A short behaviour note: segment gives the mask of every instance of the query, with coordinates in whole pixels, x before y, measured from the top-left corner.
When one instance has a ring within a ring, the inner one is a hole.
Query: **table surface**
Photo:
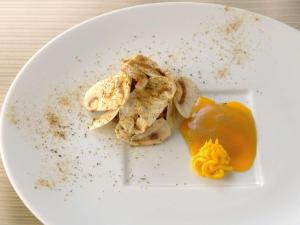
[[[70,27],[87,19],[108,11],[133,5],[159,1],[133,0],[29,0],[0,0],[0,105],[2,105],[4,97],[12,81],[20,69],[29,58],[42,46],[55,36]],[[300,30],[300,0],[233,0],[213,1],[208,0],[199,2],[207,2],[212,3],[225,4],[229,6],[242,8],[272,17],[296,28]],[[0,160],[0,225],[32,225],[41,224],[29,211],[20,200],[14,191],[8,180]]]

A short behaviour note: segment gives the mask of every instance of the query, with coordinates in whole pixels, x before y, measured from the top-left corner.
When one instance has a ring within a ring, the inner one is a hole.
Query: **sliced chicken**
[[[87,91],[84,98],[84,107],[90,111],[99,111],[116,110],[126,102],[128,98],[130,93],[131,79],[127,74],[121,73],[121,74],[109,77],[98,82]]]
[[[143,90],[135,90],[130,96],[126,104],[120,108],[119,117],[119,121],[120,125],[124,128],[127,133],[132,134],[139,134],[145,132],[146,129],[151,126],[171,101],[173,99],[176,89],[173,81],[167,77],[151,77],[148,83]]]
[[[115,109],[117,110],[112,110],[104,112],[101,114],[93,118],[92,124],[89,127],[90,130],[96,129],[101,127],[105,125],[114,119],[117,115],[119,111],[119,109]]]
[[[185,77],[180,77],[180,78],[176,80],[176,88],[177,86],[176,92],[174,97],[174,101],[177,111],[185,118],[189,118],[190,116],[191,110],[193,106],[196,102],[198,98],[200,95],[200,91],[196,84],[190,79]]]

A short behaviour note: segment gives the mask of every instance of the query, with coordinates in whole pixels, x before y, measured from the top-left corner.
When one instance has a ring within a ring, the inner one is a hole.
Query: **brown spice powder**
[[[6,115],[6,116],[11,124],[16,125],[17,125],[19,121],[16,115],[15,108],[16,107],[10,107],[9,111]]]
[[[34,187],[35,189],[42,188],[46,188],[53,189],[54,187],[54,186],[53,182],[51,182],[48,180],[41,178],[40,178],[36,180]]]
[[[243,17],[236,17],[228,23],[225,27],[225,34],[228,35],[229,35],[238,31],[238,30],[241,26],[243,22]]]
[[[64,126],[62,126],[60,122],[60,118],[53,112],[52,111],[48,111],[45,113],[45,117],[50,127],[50,132],[53,136],[58,138],[65,139],[66,137],[65,131],[63,130]]]
[[[54,127],[54,126],[56,127],[60,125],[59,117],[57,115],[50,111],[49,111],[45,113],[45,116],[50,126]]]
[[[72,103],[71,102],[68,96],[61,96],[58,100],[58,104],[62,106],[68,106]]]
[[[226,67],[223,68],[218,70],[217,72],[218,78],[223,78],[227,76],[228,72],[228,68]]]

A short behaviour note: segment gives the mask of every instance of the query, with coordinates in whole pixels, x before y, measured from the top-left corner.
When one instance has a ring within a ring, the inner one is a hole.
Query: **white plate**
[[[114,225],[215,224],[273,224],[300,224],[300,196],[299,161],[300,93],[299,88],[300,62],[300,35],[298,31],[269,18],[241,10],[216,5],[187,3],[167,3],[139,6],[120,10],[94,18],[71,29],[51,41],[29,60],[20,72],[10,89],[3,105],[1,121],[1,146],[4,165],[10,180],[18,194],[27,206],[43,223],[51,225],[104,224]],[[199,86],[204,94],[219,100],[240,100],[252,108],[257,123],[258,139],[258,155],[252,169],[245,173],[235,174],[221,181],[212,181],[194,176],[189,166],[189,156],[187,147],[177,130],[164,144],[154,147],[131,149],[122,143],[115,140],[112,125],[98,131],[86,133],[86,125],[90,118],[78,101],[90,85],[107,74],[117,73],[121,58],[140,52],[150,55],[164,67],[192,78]],[[59,117],[62,128],[50,127],[44,115],[51,112]],[[58,131],[65,139],[53,136]]]

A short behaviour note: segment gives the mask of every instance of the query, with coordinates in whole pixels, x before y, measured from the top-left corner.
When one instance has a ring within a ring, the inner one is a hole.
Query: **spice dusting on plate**
[[[58,191],[65,190],[69,187],[75,188],[81,185],[80,179],[85,180],[85,174],[92,171],[92,165],[85,165],[81,163],[88,153],[95,161],[99,162],[99,157],[102,153],[99,146],[93,147],[89,145],[87,146],[83,145],[82,139],[86,137],[86,126],[88,115],[81,104],[82,100],[82,93],[87,87],[86,81],[80,81],[74,88],[66,89],[63,85],[52,89],[50,93],[39,99],[25,99],[14,104],[7,112],[7,121],[18,128],[18,132],[23,138],[24,143],[32,145],[40,159],[40,169],[33,186],[36,188],[47,188]],[[107,147],[103,145],[101,149]],[[106,141],[104,137],[102,139]]]
[[[208,62],[211,66],[211,71],[216,79],[227,79],[237,65],[242,69],[248,62],[252,60],[255,53],[258,48],[265,39],[262,35],[259,24],[256,22],[260,21],[259,17],[252,13],[239,12],[226,6],[224,8],[225,13],[223,21],[217,21],[218,18],[212,18],[208,23],[201,23],[199,33],[205,36],[205,38],[198,41],[213,54],[216,58],[209,57]],[[262,38],[258,40],[253,38],[254,35],[258,35]]]
[[[40,178],[38,179],[37,179],[34,185],[34,188],[37,189],[44,188],[53,189],[55,188],[55,184],[51,181],[46,179]]]
[[[6,116],[11,124],[16,125],[21,121],[17,118],[16,112],[15,109],[14,105],[13,107],[12,105],[9,109],[9,111],[6,115]]]
[[[51,127],[56,127],[60,126],[60,122],[58,116],[54,113],[50,111],[49,111],[45,113],[45,116],[48,122]]]
[[[69,127],[63,126],[62,127],[61,121],[62,120],[58,117],[59,116],[52,111],[50,110],[45,113],[45,117],[49,125],[49,131],[53,136],[58,138],[65,139],[66,137],[65,129]]]
[[[217,72],[219,78],[225,78],[228,73],[228,68],[226,67],[222,68],[220,68]]]
[[[239,28],[240,28],[244,21],[244,18],[240,16],[237,16],[232,19],[224,26],[224,30],[226,35],[231,35],[233,33],[237,32]]]
[[[62,96],[58,98],[58,104],[62,106],[70,106],[71,102],[68,96],[64,95],[66,96]]]

